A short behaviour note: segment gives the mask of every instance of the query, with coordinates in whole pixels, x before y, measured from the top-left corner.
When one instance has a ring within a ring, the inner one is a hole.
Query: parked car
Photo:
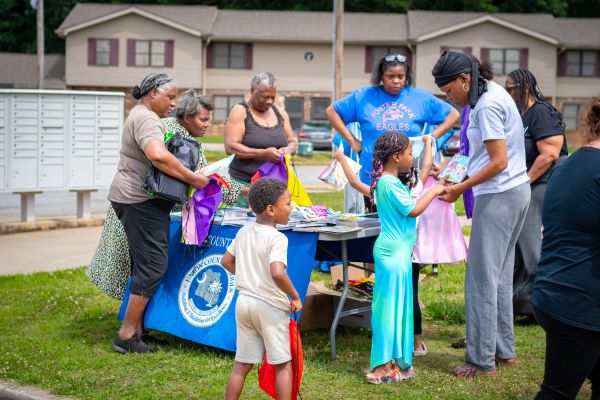
[[[458,153],[460,149],[460,133],[456,131],[452,134],[452,135],[445,143],[442,148],[442,153],[446,156],[452,156]]]
[[[333,135],[332,125],[327,121],[306,121],[298,132],[299,142],[308,142],[312,143],[314,149],[320,149],[331,150],[331,142]]]

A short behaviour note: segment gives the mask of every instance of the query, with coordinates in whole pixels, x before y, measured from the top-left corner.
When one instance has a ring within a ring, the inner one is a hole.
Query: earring
[[[464,92],[468,92],[469,90],[469,86],[467,82],[464,82],[462,86]]]

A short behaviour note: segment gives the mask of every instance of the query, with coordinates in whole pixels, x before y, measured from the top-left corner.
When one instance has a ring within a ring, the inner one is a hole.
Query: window
[[[207,67],[212,68],[241,69],[252,69],[252,45],[247,43],[232,43],[216,42],[210,44],[207,51]]]
[[[521,67],[521,49],[489,49],[489,62],[493,65],[494,73],[502,75],[506,75],[510,72]]]
[[[407,47],[402,47],[377,46],[366,46],[365,71],[367,73],[371,73],[375,64],[382,58],[386,55],[391,54],[398,54],[406,56],[409,64],[410,62],[410,54]]]
[[[111,46],[111,41],[107,39],[96,39],[96,47],[95,51],[96,53],[96,61],[95,65],[111,65],[111,58],[110,60],[111,53],[110,44]]]
[[[330,98],[317,98],[313,97],[311,100],[311,109],[310,113],[311,117],[311,120],[328,120],[326,113],[326,109],[330,104]]]
[[[105,66],[118,65],[118,39],[112,39],[88,38],[88,65],[101,66]]]
[[[216,121],[226,121],[230,111],[233,106],[243,101],[243,96],[221,96],[215,95],[213,98],[214,105],[213,118]]]
[[[296,132],[301,129],[304,119],[304,98],[300,97],[289,97],[285,99],[285,108],[287,113],[289,117],[291,127],[294,132]]]
[[[142,66],[161,67],[165,66],[166,45],[166,41],[142,40],[137,40],[135,43],[135,66]]]
[[[566,52],[566,76],[596,76],[597,64],[597,56],[595,51],[576,51],[570,50]]]
[[[563,105],[563,111],[562,113],[563,117],[563,121],[565,124],[565,130],[577,130],[579,125],[579,115],[581,111],[584,106],[583,104],[567,104],[567,103]]]

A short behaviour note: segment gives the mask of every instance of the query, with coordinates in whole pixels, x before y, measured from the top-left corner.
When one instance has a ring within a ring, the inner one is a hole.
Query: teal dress
[[[412,365],[414,333],[413,328],[413,299],[411,254],[416,240],[416,219],[408,216],[415,206],[416,200],[411,197],[409,190],[400,180],[389,174],[383,174],[377,182],[375,193],[376,204],[381,224],[381,232],[374,246],[374,253],[376,282],[374,288],[372,308],[372,344],[370,365],[372,369],[394,359],[400,369],[407,371]]]

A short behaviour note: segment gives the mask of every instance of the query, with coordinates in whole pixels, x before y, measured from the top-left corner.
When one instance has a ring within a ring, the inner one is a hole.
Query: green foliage
[[[572,0],[411,0],[375,0],[368,2],[360,0],[345,0],[345,11],[354,12],[404,13],[411,10],[464,11],[492,12],[546,13],[559,17],[600,17],[600,1]],[[36,11],[30,6],[30,0],[1,0],[0,5],[0,52],[13,52],[34,53],[36,49]],[[314,11],[332,11],[333,0],[153,0],[85,0],[86,3],[145,4],[151,3],[165,5],[208,5],[217,6],[221,9],[279,10]],[[55,31],[66,17],[78,0],[53,0],[45,2],[45,51],[49,54],[64,54],[64,39],[58,37]]]
[[[2,0],[0,3],[0,52],[27,52],[31,53],[36,51],[36,13],[31,7],[28,0]]]

